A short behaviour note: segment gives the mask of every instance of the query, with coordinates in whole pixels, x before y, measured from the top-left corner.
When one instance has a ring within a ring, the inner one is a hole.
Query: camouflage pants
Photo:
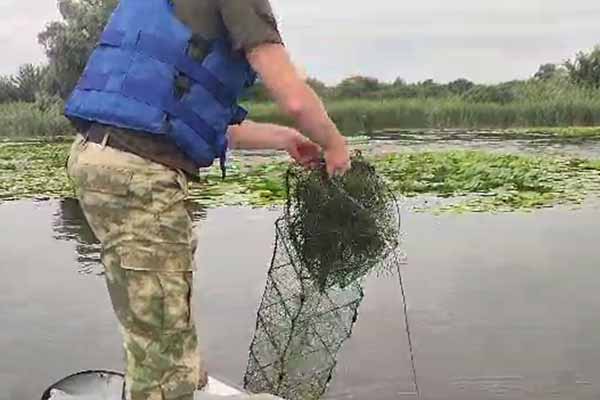
[[[68,173],[76,186],[81,206],[92,229],[102,244],[102,260],[105,267],[107,284],[114,310],[122,327],[127,367],[126,372],[126,384],[128,400],[190,400],[201,381],[198,341],[191,308],[193,258],[196,242],[192,232],[192,222],[184,204],[187,193],[187,180],[183,174],[129,153],[86,141],[79,135],[72,147],[68,165]]]

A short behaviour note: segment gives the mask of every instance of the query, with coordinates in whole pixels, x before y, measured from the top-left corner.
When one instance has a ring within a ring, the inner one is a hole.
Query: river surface
[[[445,150],[464,149],[494,151],[508,153],[522,153],[544,155],[564,155],[583,158],[600,158],[600,137],[561,137],[542,132],[536,133],[514,133],[499,131],[445,130],[436,130],[408,131],[381,133],[373,135],[370,141],[362,146],[369,151],[377,153],[396,152],[403,149],[420,150]]]
[[[478,130],[447,129],[449,130],[418,130],[386,131],[378,132],[369,137],[358,137],[350,138],[351,148],[360,150],[368,154],[385,154],[412,151],[473,150],[516,154],[561,156],[590,159],[600,158],[600,137],[561,137],[543,132],[535,133],[514,133],[490,130],[486,131]],[[287,159],[284,155],[270,151],[232,151],[232,158],[238,158],[246,162],[251,161],[271,161],[275,159]]]
[[[565,399],[590,400],[600,398],[600,266],[600,207],[594,203],[575,211],[563,207],[529,213],[445,215],[403,212],[407,263],[401,267],[405,285],[418,386],[423,399],[483,400],[488,399]],[[41,202],[22,201],[0,204],[0,400],[36,400],[48,385],[73,372],[90,369],[122,369],[121,343],[98,262],[99,248],[81,216],[76,200]],[[196,318],[202,338],[201,343],[211,375],[241,386],[256,323],[256,313],[263,293],[274,240],[274,223],[280,212],[272,209],[222,208],[196,213],[200,245],[197,254],[200,268],[195,278]],[[336,355],[337,367],[325,398],[384,400],[416,398],[400,290],[397,276],[373,276],[365,283],[365,294],[352,335]]]

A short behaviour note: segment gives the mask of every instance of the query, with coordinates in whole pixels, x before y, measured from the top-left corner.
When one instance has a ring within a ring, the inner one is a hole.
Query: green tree
[[[375,92],[381,89],[381,84],[377,79],[363,76],[354,76],[343,80],[335,89],[336,97],[347,98],[369,97],[367,96]]]
[[[560,73],[560,69],[558,65],[551,63],[547,63],[540,66],[538,70],[534,75],[534,79],[544,81],[549,80],[555,77]]]
[[[330,89],[322,82],[315,78],[307,78],[307,83],[319,96],[326,97],[330,94]]]
[[[472,102],[483,103],[493,103],[506,104],[516,100],[517,96],[515,92],[514,84],[508,83],[492,86],[484,85],[476,85],[463,95],[465,99]]]
[[[42,67],[29,64],[24,64],[19,69],[18,73],[11,78],[16,89],[16,101],[33,102],[36,100],[36,95],[45,91],[45,76],[47,67]]]
[[[14,80],[10,77],[0,77],[0,103],[4,103],[18,101],[18,89],[15,85]]]
[[[37,66],[30,64],[24,64],[19,69],[16,75],[0,77],[0,103],[13,102],[32,102],[36,101],[37,96],[43,93],[47,92],[47,72],[48,68],[45,66]]]
[[[467,92],[475,86],[475,84],[467,79],[462,78],[454,81],[450,82],[447,86],[450,92],[454,93],[452,94],[462,95]]]
[[[426,81],[420,82],[416,84],[416,88],[418,93],[418,96],[428,98],[435,98],[444,97],[448,95],[448,88],[444,85],[438,84],[432,79],[427,79]]]
[[[44,48],[49,61],[49,68],[48,75],[50,79],[49,86],[56,90],[60,96],[64,98],[68,96],[76,84],[84,68],[90,54],[96,44],[103,29],[112,11],[116,6],[119,0],[58,0],[58,7],[63,20],[49,23],[44,30],[38,36],[38,41]]]
[[[568,72],[570,78],[574,83],[578,85],[596,88],[600,88],[600,46],[596,46],[590,53],[580,52],[576,55],[575,60],[569,60],[564,64]]]
[[[407,85],[407,84],[406,80],[400,77],[397,77],[392,84],[392,86],[397,87],[402,87]]]

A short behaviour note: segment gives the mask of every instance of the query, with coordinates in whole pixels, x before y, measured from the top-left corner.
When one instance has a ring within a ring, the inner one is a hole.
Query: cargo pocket
[[[159,339],[163,335],[164,317],[164,290],[158,274],[149,272],[131,271],[125,271],[126,278],[125,289],[127,299],[126,310],[124,310],[128,324],[125,328],[138,334],[152,335]]]
[[[171,209],[179,204],[184,202],[188,195],[187,181],[184,176],[182,177],[181,172],[168,169],[164,171],[165,172],[153,174],[152,179],[147,181],[150,182],[152,197],[152,203],[153,213],[160,214]]]
[[[193,326],[192,317],[192,309],[191,304],[193,279],[191,271],[182,273],[160,273],[159,275],[164,297],[163,310],[163,329],[166,331],[173,331],[186,330]]]
[[[191,328],[193,324],[191,307],[192,285],[192,273],[166,273],[126,271],[128,306],[134,326],[139,331],[151,331],[159,337],[169,333],[174,333]]]
[[[121,268],[129,270],[167,272],[192,272],[194,268],[190,246],[186,245],[174,245],[164,244],[158,245],[149,243],[148,247],[140,246],[127,246],[119,249],[118,252],[121,258]]]

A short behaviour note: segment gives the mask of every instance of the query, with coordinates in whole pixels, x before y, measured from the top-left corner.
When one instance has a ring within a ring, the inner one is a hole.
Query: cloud
[[[500,1],[484,0],[428,0],[410,1],[388,0],[271,0],[279,20],[286,43],[296,61],[312,76],[333,83],[353,74],[371,75],[385,80],[401,77],[410,81],[433,78],[442,82],[462,77],[484,82],[495,82],[531,76],[541,63],[560,62],[573,56],[577,51],[590,48],[600,41],[600,2],[593,0],[507,0]],[[48,21],[58,19],[56,4],[48,0],[0,0],[0,44],[4,54],[0,62],[0,73],[13,73],[22,62],[39,62],[44,59],[42,50],[37,43],[36,35]]]
[[[421,0],[417,2],[380,0],[362,2],[343,0],[306,0],[299,2],[292,0],[272,0],[280,21],[285,40],[297,60],[301,61],[309,73],[331,83],[353,74],[365,74],[388,80],[400,77],[412,81],[431,78],[442,81],[465,77],[482,82],[493,82],[530,77],[540,65],[547,62],[561,62],[583,49],[591,48],[600,38],[600,3],[594,0],[505,0],[501,2],[486,0]]]
[[[19,65],[25,63],[41,63],[44,59],[43,49],[37,44],[37,35],[44,27],[47,22],[58,19],[59,15],[55,4],[48,0],[0,0],[0,49],[2,49],[2,56],[0,60],[0,74],[13,73],[17,70]]]

